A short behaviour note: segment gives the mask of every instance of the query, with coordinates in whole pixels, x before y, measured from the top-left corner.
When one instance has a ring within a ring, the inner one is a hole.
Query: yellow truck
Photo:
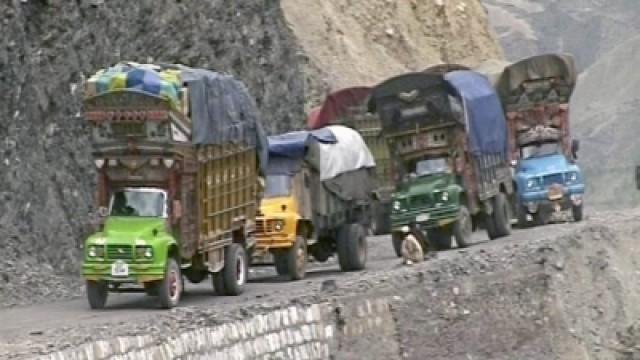
[[[287,275],[293,280],[304,279],[308,255],[320,262],[327,261],[331,255],[337,253],[340,266],[343,271],[361,270],[365,267],[367,252],[366,237],[367,227],[371,222],[375,185],[375,162],[367,146],[358,132],[347,127],[335,125],[312,131],[300,131],[269,137],[269,161],[266,172],[264,197],[256,221],[256,246],[253,258],[262,258],[269,253],[273,255],[276,269],[279,275]]]

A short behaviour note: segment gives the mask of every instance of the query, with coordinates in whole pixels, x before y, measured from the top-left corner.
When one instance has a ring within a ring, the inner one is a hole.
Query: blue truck
[[[505,67],[495,79],[494,84],[502,102],[507,121],[509,144],[509,150],[516,192],[512,202],[519,227],[548,224],[552,219],[554,214],[570,211],[575,222],[583,219],[583,200],[585,185],[583,174],[576,162],[579,145],[578,140],[571,140],[569,118],[569,102],[577,80],[574,59],[571,55],[545,54],[524,59]]]

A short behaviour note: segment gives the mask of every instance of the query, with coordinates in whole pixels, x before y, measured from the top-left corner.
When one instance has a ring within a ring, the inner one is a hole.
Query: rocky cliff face
[[[78,245],[90,230],[89,221],[93,205],[94,174],[86,128],[81,117],[80,99],[84,80],[97,70],[121,60],[174,62],[232,73],[247,84],[262,112],[266,128],[275,132],[303,126],[307,106],[318,101],[328,89],[350,85],[370,84],[405,70],[419,70],[442,60],[444,51],[450,61],[474,63],[488,57],[501,57],[501,51],[487,25],[487,20],[479,1],[448,1],[442,6],[438,2],[389,0],[328,2],[283,0],[232,1],[228,0],[200,1],[141,0],[131,1],[6,0],[0,4],[0,94],[0,248],[4,249],[0,262],[0,303],[13,303],[37,300],[32,294],[64,294],[66,286],[48,276],[54,272],[77,274],[79,259]],[[15,285],[28,280],[34,282],[33,290]]]
[[[637,34],[640,29],[640,23],[636,20],[640,14],[640,3],[634,0],[562,0],[482,0],[489,12],[491,22],[498,34],[508,58],[514,60],[540,53],[561,51],[573,53],[576,57],[580,69],[584,70],[601,56],[622,42]]]
[[[640,191],[636,190],[635,177],[635,166],[640,165],[640,142],[636,139],[640,127],[638,123],[638,114],[640,110],[640,78],[635,61],[640,55],[640,37],[636,36],[620,45],[612,51],[604,55],[581,76],[571,104],[574,135],[582,140],[582,149],[579,162],[584,170],[588,183],[588,202],[593,206],[608,208],[634,207],[640,202]]]

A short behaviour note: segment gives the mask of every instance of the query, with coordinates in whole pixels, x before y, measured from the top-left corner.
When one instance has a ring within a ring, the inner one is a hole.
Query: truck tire
[[[494,199],[494,210],[492,215],[493,219],[493,223],[495,227],[495,238],[503,237],[511,234],[511,220],[510,207],[505,194],[503,193],[498,193]]]
[[[579,222],[583,220],[583,204],[579,204],[581,205],[572,205],[571,211],[572,209],[572,215],[575,222]]]
[[[211,275],[212,283],[214,290],[215,295],[222,296],[226,295],[224,284],[224,279],[223,272],[222,270],[214,274],[213,272]]]
[[[394,250],[397,257],[402,257],[402,243],[404,240],[404,235],[400,233],[392,233],[391,238],[392,236],[392,245]]]
[[[240,244],[232,243],[225,251],[225,264],[222,270],[224,286],[224,291],[225,295],[232,296],[240,295],[243,291],[248,278],[248,268],[247,257],[244,249]]]
[[[337,248],[339,264],[342,271],[355,271],[364,269],[367,258],[367,243],[365,231],[360,224],[354,223],[356,224],[347,224],[342,226],[339,231],[337,242]]]
[[[470,244],[473,231],[473,221],[470,214],[469,210],[466,206],[462,205],[460,209],[459,219],[454,223],[452,232],[454,237],[455,237],[458,248],[467,248]]]
[[[530,226],[529,222],[527,218],[528,212],[526,208],[524,206],[518,205],[517,210],[517,220],[518,228],[524,229]]]
[[[182,276],[180,267],[174,258],[168,258],[165,268],[165,274],[163,279],[158,282],[158,296],[161,308],[168,309],[175,307],[179,303],[182,293]]]
[[[288,267],[287,256],[288,253],[280,251],[278,251],[274,253],[274,263],[276,271],[277,274],[282,276],[284,275],[288,275],[289,273]]]
[[[488,236],[490,240],[492,240],[498,237],[494,220],[493,216],[485,213],[484,215],[483,213],[484,226],[486,230]]]
[[[451,233],[443,229],[439,228],[436,228],[427,230],[427,236],[434,245],[437,250],[448,250],[452,248],[452,237]]]
[[[95,310],[104,308],[108,297],[108,284],[103,281],[86,281],[86,290],[89,304],[91,308]]]
[[[294,244],[288,251],[286,261],[289,276],[291,280],[300,280],[304,278],[306,272],[307,252],[306,239],[302,236],[298,235]]]

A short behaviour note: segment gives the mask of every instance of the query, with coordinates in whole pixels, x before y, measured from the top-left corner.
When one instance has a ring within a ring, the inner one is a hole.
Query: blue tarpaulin
[[[310,131],[296,131],[268,137],[269,149],[269,153],[275,156],[282,156],[297,159],[302,158],[305,154],[305,150],[310,139],[312,137],[317,141],[323,143],[336,143],[337,140],[334,134],[327,128],[321,128],[321,129]]]
[[[487,154],[506,154],[508,150],[508,134],[505,116],[499,97],[486,76],[475,71],[452,71],[445,75],[445,79],[463,101],[466,117],[466,124],[470,149],[474,155]]]

